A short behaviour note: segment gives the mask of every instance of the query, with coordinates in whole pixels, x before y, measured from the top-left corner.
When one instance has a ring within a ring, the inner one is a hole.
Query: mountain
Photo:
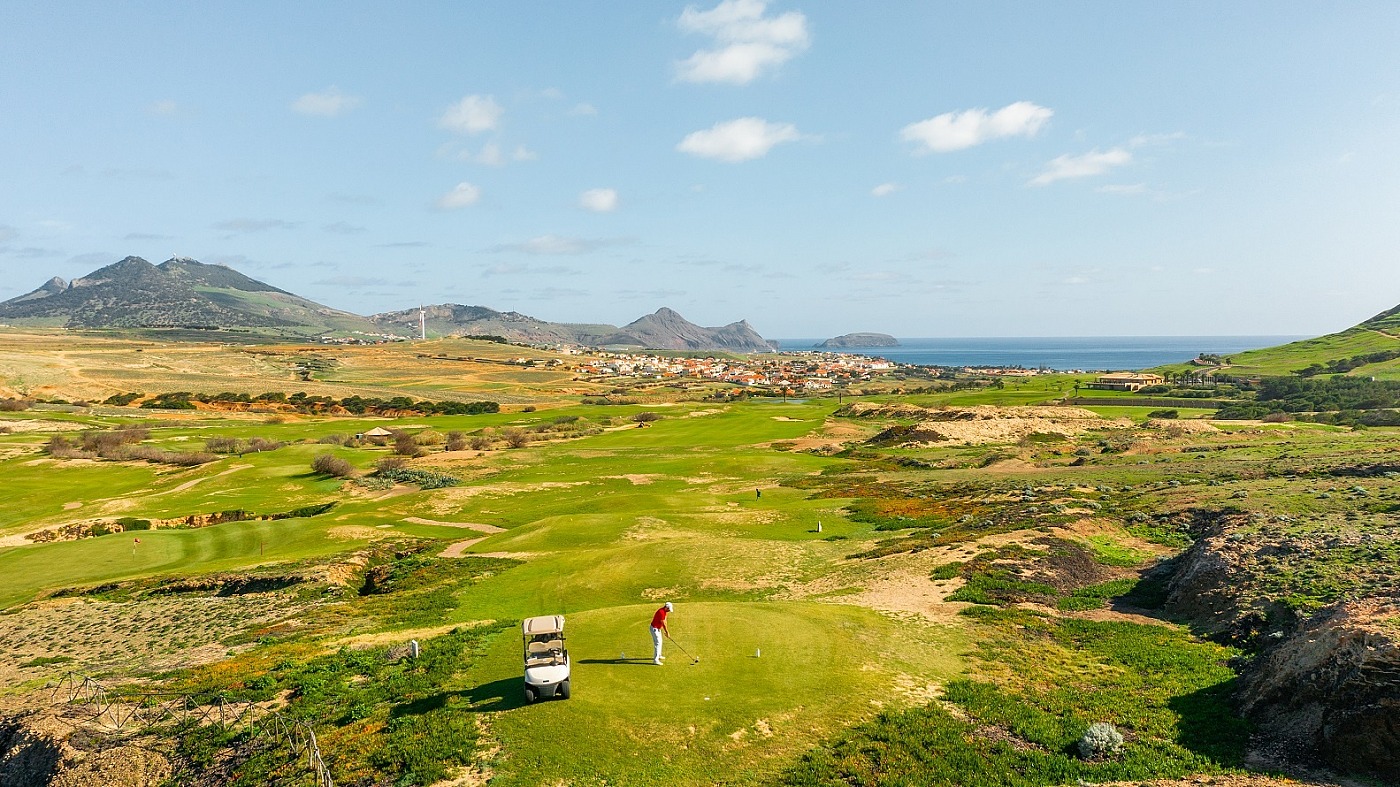
[[[156,265],[133,255],[68,282],[56,276],[31,292],[0,303],[0,322],[22,326],[115,329],[181,328],[232,329],[270,338],[310,338],[351,333],[411,337],[419,334],[419,308],[364,317],[316,303],[222,266],[177,257]],[[423,308],[430,336],[490,335],[524,343],[620,346],[658,349],[766,352],[773,348],[745,321],[711,329],[692,324],[667,307],[624,326],[552,323],[515,312],[502,312],[480,306],[441,304]]]
[[[773,349],[745,320],[714,328],[707,328],[693,324],[671,309],[663,307],[653,314],[642,317],[616,331],[594,340],[600,346],[618,346],[681,350],[704,350],[719,349],[737,352],[768,352]]]
[[[440,304],[422,307],[429,335],[468,336],[499,336],[508,340],[529,343],[557,343],[607,347],[629,347],[680,350],[719,350],[735,352],[768,352],[773,348],[745,320],[716,328],[707,328],[693,324],[672,309],[664,308],[620,328],[611,325],[552,323],[515,312],[501,312],[484,307],[455,304]],[[419,309],[409,309],[375,315],[371,318],[382,331],[405,335],[415,335],[419,329]]]
[[[858,332],[846,334],[828,339],[814,346],[819,349],[860,348],[899,347],[899,342],[892,336],[880,333]]]
[[[375,330],[365,318],[315,303],[249,277],[224,266],[206,264],[178,257],[156,265],[134,255],[67,283],[56,277],[35,290],[0,304],[0,319],[8,323],[88,328],[157,328],[184,327],[253,329],[284,336],[311,336],[333,330]]]

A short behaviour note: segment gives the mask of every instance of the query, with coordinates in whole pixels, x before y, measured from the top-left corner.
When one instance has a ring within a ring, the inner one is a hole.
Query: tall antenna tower
[[[420,329],[420,340],[426,340],[426,319],[424,307],[420,305],[419,317]]]

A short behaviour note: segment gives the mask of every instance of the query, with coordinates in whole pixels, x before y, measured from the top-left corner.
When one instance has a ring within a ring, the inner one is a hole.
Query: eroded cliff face
[[[1284,760],[1309,754],[1342,771],[1372,774],[1400,784],[1400,599],[1365,599],[1343,603],[1307,621],[1292,635],[1260,655],[1244,674],[1239,695],[1242,712],[1257,723],[1265,754]]]
[[[173,773],[167,758],[137,741],[109,741],[96,736],[54,710],[33,710],[0,718],[0,787],[156,787],[166,782]]]
[[[1400,597],[1386,578],[1368,575],[1369,566],[1342,567],[1351,583],[1337,600],[1306,616],[1283,598],[1307,589],[1306,583],[1336,582],[1326,576],[1328,559],[1352,549],[1375,553],[1395,535],[1300,529],[1237,514],[1222,514],[1203,518],[1199,539],[1175,561],[1164,609],[1172,616],[1187,621],[1202,635],[1234,644],[1256,655],[1242,667],[1238,699],[1241,713],[1257,724],[1252,755],[1261,765],[1323,764],[1341,771],[1369,775],[1400,785]]]

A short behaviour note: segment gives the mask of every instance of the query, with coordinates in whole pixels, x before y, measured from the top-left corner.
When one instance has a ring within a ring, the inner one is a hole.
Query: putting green
[[[591,784],[647,784],[692,785],[757,783],[824,734],[869,713],[875,703],[899,705],[910,702],[907,674],[916,672],[925,683],[952,675],[961,667],[957,654],[966,645],[955,630],[927,628],[916,643],[895,622],[865,609],[813,603],[679,603],[670,619],[673,636],[700,661],[694,663],[672,642],[665,643],[666,666],[652,666],[648,621],[657,604],[622,606],[569,615],[566,630],[572,663],[572,699],[524,705],[519,636],[500,635],[472,675],[488,699],[480,709],[495,712],[492,725],[506,752],[492,785]]]

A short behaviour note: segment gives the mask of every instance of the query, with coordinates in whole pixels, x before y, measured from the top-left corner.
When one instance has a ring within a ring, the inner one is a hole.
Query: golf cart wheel
[[[564,699],[569,699],[570,695],[570,680],[564,680],[557,686],[556,693]]]
[[[535,702],[537,698],[535,690],[527,686],[524,690],[524,696],[527,704],[531,704]]]

